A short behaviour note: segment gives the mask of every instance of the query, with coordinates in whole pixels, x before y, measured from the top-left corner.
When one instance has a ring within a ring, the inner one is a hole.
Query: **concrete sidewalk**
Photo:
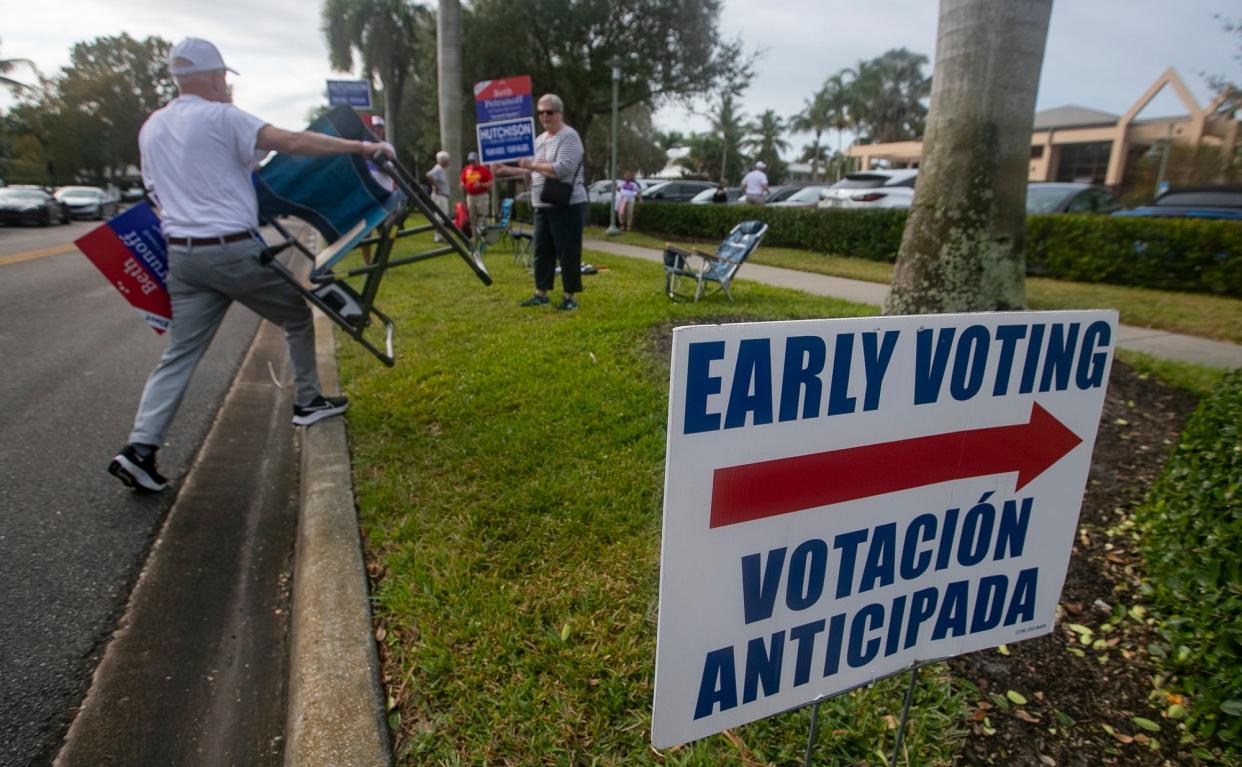
[[[1242,347],[1234,344],[1147,328],[1119,325],[1118,344],[1121,348],[1145,353],[1160,358],[1230,369],[1242,366]],[[741,281],[747,280],[870,305],[882,306],[890,289],[887,285],[755,264],[747,263],[737,279]],[[662,250],[594,239],[585,239],[585,249],[662,263]]]

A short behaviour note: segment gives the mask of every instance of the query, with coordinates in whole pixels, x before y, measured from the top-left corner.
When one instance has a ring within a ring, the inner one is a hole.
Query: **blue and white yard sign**
[[[909,668],[913,663],[953,656],[1050,633],[1066,573],[1117,338],[1116,311],[1076,311],[884,317],[681,327],[673,335],[652,742],[659,749],[683,743],[834,695]]]
[[[508,162],[534,155],[535,124],[533,119],[532,88],[530,76],[518,76],[478,82],[474,86],[477,120],[476,136],[480,158],[483,163]]]
[[[363,110],[370,110],[372,106],[370,84],[364,80],[326,80],[329,105],[333,106],[344,105]]]

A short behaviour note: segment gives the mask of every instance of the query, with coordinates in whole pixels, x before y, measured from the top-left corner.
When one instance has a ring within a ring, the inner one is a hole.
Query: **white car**
[[[611,202],[613,185],[619,183],[623,179],[619,179],[614,182],[604,179],[592,183],[588,188],[588,202],[593,203],[607,203]],[[635,179],[640,188],[640,193],[656,183],[648,179],[639,179]]]
[[[859,209],[879,209],[910,208],[914,197],[917,169],[863,171],[848,174],[821,193],[818,208]]]

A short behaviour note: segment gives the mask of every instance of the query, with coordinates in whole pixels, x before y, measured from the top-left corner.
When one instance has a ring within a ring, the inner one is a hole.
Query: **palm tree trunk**
[[[1052,0],[941,0],[932,97],[919,174],[918,190],[904,234],[885,311],[894,314],[1007,310],[1025,308],[1025,199],[1034,108]]]
[[[451,189],[455,190],[462,166],[462,95],[461,9],[460,0],[439,0],[439,11],[437,21],[437,45],[439,120],[442,147],[450,154],[449,180]]]

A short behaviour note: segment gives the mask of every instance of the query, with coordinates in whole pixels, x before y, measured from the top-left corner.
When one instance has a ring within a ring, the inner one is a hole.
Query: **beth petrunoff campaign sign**
[[[1115,347],[1117,316],[1112,310],[919,316],[683,327],[674,330],[668,436],[652,742],[660,749],[787,710],[907,669],[916,662],[943,658],[1049,633],[1065,577]]]
[[[158,333],[163,334],[170,326],[172,315],[170,296],[166,287],[168,268],[166,245],[161,232],[159,218],[146,202],[141,202],[76,240],[75,244],[149,325]]]

